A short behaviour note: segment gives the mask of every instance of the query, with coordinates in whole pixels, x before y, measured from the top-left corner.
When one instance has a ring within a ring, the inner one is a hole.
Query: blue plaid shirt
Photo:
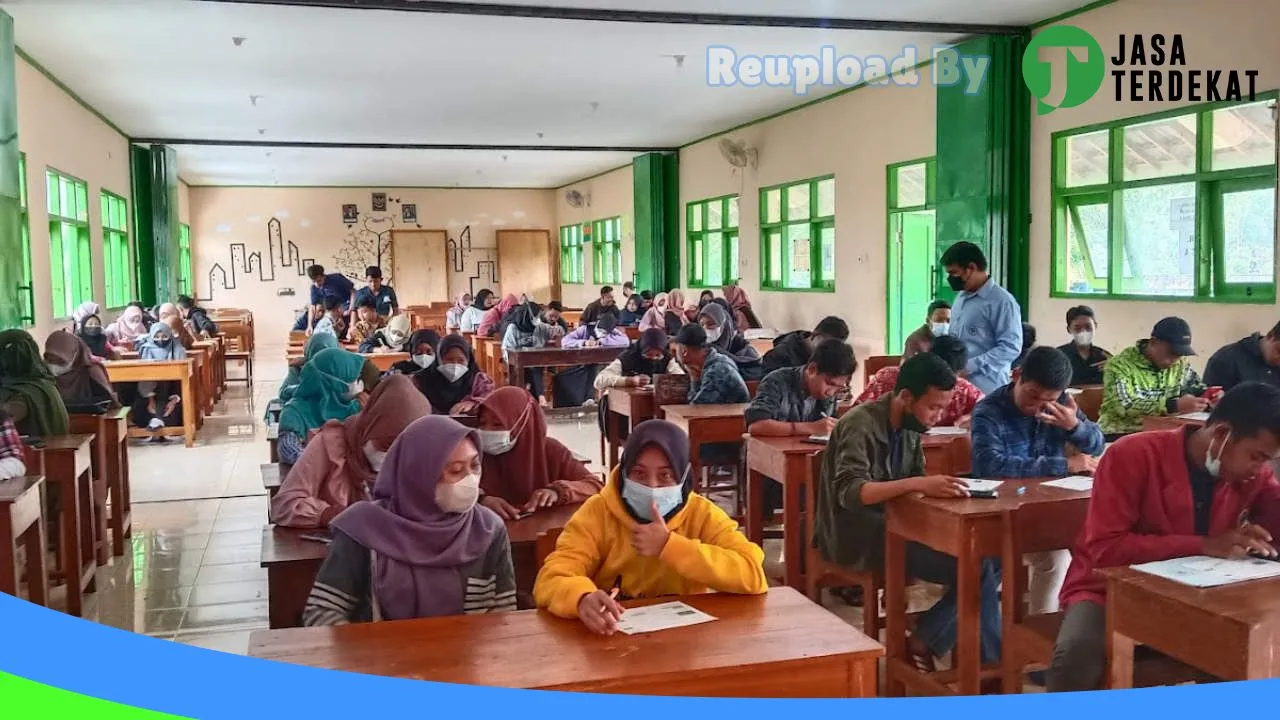
[[[1022,413],[1014,403],[1011,384],[1000,388],[985,397],[974,409],[971,422],[972,475],[979,478],[1062,477],[1069,474],[1063,445],[1068,441],[1085,453],[1096,456],[1102,452],[1105,442],[1099,426],[1088,420],[1080,410],[1076,412],[1079,423],[1073,432],[1068,432]]]
[[[735,362],[731,357],[711,348],[705,361],[700,378],[691,379],[688,400],[688,404],[726,404],[751,402],[749,392]]]

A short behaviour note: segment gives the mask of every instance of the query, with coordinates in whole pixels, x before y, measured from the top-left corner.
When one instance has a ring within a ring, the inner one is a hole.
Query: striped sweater
[[[1103,397],[1100,410],[1099,424],[1104,434],[1113,435],[1133,433],[1142,429],[1142,418],[1149,416],[1164,416],[1174,412],[1176,400],[1184,394],[1199,395],[1206,389],[1187,358],[1181,358],[1170,367],[1162,370],[1155,367],[1143,352],[1148,341],[1143,340],[1112,357],[1105,366],[1103,380]]]
[[[334,528],[332,542],[307,600],[302,619],[304,626],[338,625],[356,622],[367,622],[374,619],[374,605],[371,584],[373,562],[373,552]],[[458,587],[465,615],[516,610],[516,588],[508,536],[504,526],[495,537],[487,553],[474,561],[456,568]]]

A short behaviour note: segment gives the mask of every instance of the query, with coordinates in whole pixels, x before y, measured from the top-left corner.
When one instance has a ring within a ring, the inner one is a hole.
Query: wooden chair
[[[535,553],[536,565],[540,569],[549,555],[555,550],[558,539],[562,531],[562,528],[554,528],[539,533],[536,537],[535,542]]]
[[[1088,386],[1080,386],[1082,392],[1075,396],[1075,400],[1080,410],[1092,421],[1097,422],[1100,414],[1100,408],[1103,396],[1102,386],[1098,385],[1090,385]]]
[[[821,604],[821,590],[825,587],[846,587],[855,586],[861,588],[863,600],[863,617],[862,632],[871,639],[878,640],[880,629],[885,625],[880,616],[880,592],[884,586],[883,572],[859,571],[825,560],[814,543],[814,519],[822,453],[814,454],[812,480],[805,488],[804,532],[806,593],[813,602]]]
[[[887,355],[883,356],[871,356],[867,357],[863,364],[864,373],[863,384],[864,389],[869,384],[871,377],[881,369],[885,367],[899,365],[901,362],[901,355]]]

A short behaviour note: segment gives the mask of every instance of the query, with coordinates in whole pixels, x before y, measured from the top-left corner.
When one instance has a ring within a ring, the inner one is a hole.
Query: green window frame
[[[584,284],[584,262],[582,249],[583,237],[583,225],[575,225],[561,226],[560,231],[560,265],[561,283],[566,284]]]
[[[889,164],[886,168],[886,199],[887,203],[886,226],[886,286],[889,290],[886,306],[886,354],[893,354],[901,350],[906,335],[912,331],[903,322],[904,308],[912,303],[903,297],[914,284],[904,276],[904,228],[908,214],[932,213],[936,208],[936,156]],[[935,278],[937,273],[936,250],[931,253],[930,278]],[[936,215],[934,221],[934,244],[936,248]],[[931,279],[929,285],[936,283]]]
[[[105,276],[105,289],[108,308],[122,308],[134,299],[135,277],[133,260],[136,256],[128,230],[128,211],[127,202],[123,197],[102,189],[100,196],[104,246],[103,251],[106,269]]]
[[[739,264],[739,196],[734,194],[687,203],[686,209],[686,251],[688,271],[688,287],[693,288],[717,288],[740,281]]]
[[[621,263],[621,216],[592,221],[590,240],[593,247],[593,282],[598,285],[620,283],[622,278]]]
[[[33,326],[35,322],[34,291],[28,198],[26,154],[20,152],[18,164],[19,210],[19,229],[21,252],[21,283],[18,289],[21,319],[25,327]]]
[[[1274,106],[1278,92],[1259,93],[1254,100],[1210,103],[1058,132],[1052,135],[1051,297],[1059,298],[1270,304],[1275,302],[1275,238],[1276,178]]]
[[[190,239],[190,226],[184,223],[179,225],[179,294],[194,296],[192,261]]]
[[[761,287],[769,290],[835,292],[835,175],[827,175],[799,181],[760,188]]]
[[[88,214],[88,200],[87,183],[49,167],[46,172],[50,242],[50,267],[53,316],[58,319],[68,318],[76,305],[93,299],[91,245]]]

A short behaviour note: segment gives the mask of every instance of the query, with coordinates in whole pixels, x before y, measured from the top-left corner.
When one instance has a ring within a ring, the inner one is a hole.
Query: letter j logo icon
[[[1022,63],[1023,77],[1030,91],[1037,99],[1037,113],[1043,115],[1059,108],[1068,108],[1081,105],[1095,95],[1101,86],[1106,72],[1106,59],[1098,42],[1087,32],[1077,27],[1068,25],[1055,25],[1044,28],[1032,38],[1025,50]]]

